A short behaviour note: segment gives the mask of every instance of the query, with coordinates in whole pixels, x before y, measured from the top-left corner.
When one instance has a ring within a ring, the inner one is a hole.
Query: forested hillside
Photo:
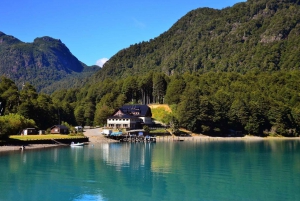
[[[247,2],[239,3],[233,6],[220,10],[205,8],[199,8],[188,13],[177,22],[167,31],[156,38],[147,42],[138,43],[120,51],[105,64],[103,70],[96,73],[96,80],[111,77],[126,77],[134,74],[138,75],[145,74],[151,70],[165,73],[166,75],[181,74],[185,72],[197,72],[201,73],[210,72],[238,72],[243,73],[253,70],[258,70],[266,72],[282,70],[299,70],[300,62],[300,6],[299,0],[248,0]]]
[[[0,75],[4,75],[9,78],[15,81],[18,87],[21,88],[23,84],[27,82],[33,85],[39,91],[41,91],[47,87],[44,91],[49,93],[57,89],[52,84],[67,78],[69,81],[64,83],[64,87],[74,87],[73,83],[80,82],[100,69],[93,67],[88,67],[73,56],[67,47],[59,40],[47,37],[36,38],[33,43],[25,43],[12,36],[10,36],[0,32]],[[78,86],[84,85],[82,84]]]
[[[0,101],[3,108],[2,115],[7,116],[12,113],[34,120],[37,126],[43,129],[56,122],[63,121],[73,125],[105,125],[107,117],[111,115],[113,111],[124,104],[143,104],[162,103],[169,104],[173,112],[165,118],[165,123],[169,125],[175,130],[180,127],[193,131],[213,136],[223,136],[236,131],[243,134],[296,136],[300,135],[300,32],[300,1],[284,0],[279,1],[271,0],[250,0],[244,3],[237,4],[232,7],[221,10],[202,8],[192,11],[181,19],[168,31],[153,40],[133,45],[126,49],[122,50],[107,62],[102,70],[97,72],[93,78],[82,87],[54,91],[53,95],[38,94],[32,86],[27,84],[20,91],[11,80],[3,77],[0,82]],[[11,39],[10,43],[18,43],[18,41]]]

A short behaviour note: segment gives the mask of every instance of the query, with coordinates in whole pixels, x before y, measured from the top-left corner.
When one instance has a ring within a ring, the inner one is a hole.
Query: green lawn
[[[10,139],[26,141],[31,140],[41,140],[58,139],[71,139],[78,138],[82,138],[86,137],[81,135],[79,136],[62,135],[60,134],[50,134],[48,135],[22,135],[24,136],[20,135],[12,135],[11,134]]]
[[[150,132],[151,134],[156,133],[170,133],[165,129],[154,129],[156,130],[151,130]]]

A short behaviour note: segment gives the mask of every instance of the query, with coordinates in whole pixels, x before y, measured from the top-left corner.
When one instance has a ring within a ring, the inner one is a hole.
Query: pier
[[[120,138],[120,142],[156,142],[156,137],[150,136],[127,136],[129,135],[125,136],[121,139]]]

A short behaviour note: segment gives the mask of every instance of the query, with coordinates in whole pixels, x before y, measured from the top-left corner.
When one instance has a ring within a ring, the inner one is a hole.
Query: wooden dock
[[[107,136],[107,138],[110,138],[115,140],[119,140],[121,142],[156,142],[156,137],[150,136],[134,136],[126,135],[123,135],[119,136]]]

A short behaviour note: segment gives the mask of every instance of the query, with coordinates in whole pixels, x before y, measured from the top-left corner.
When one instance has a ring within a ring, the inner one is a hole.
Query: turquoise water
[[[34,151],[26,150],[22,152],[5,153],[0,155],[0,200],[40,200],[61,200],[65,201],[94,200],[201,200],[209,201],[260,200],[266,201],[273,200],[300,200],[300,141],[275,140],[273,141],[236,141],[232,142],[224,141],[178,142],[159,142],[150,144],[136,143],[122,143],[104,144],[92,146],[59,148]]]

